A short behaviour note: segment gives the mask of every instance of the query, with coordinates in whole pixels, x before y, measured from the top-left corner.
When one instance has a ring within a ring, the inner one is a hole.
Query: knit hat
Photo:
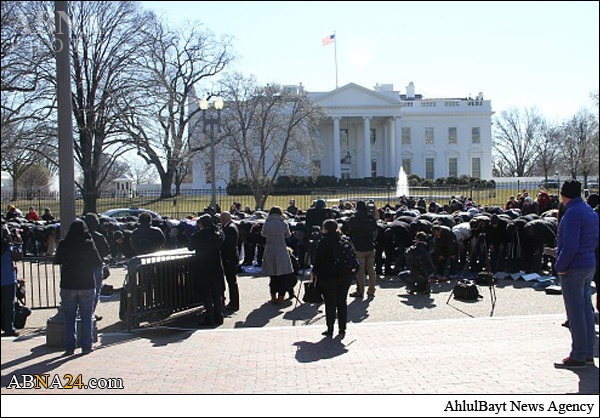
[[[561,189],[561,195],[570,199],[581,196],[581,183],[575,179],[571,179],[564,182]]]

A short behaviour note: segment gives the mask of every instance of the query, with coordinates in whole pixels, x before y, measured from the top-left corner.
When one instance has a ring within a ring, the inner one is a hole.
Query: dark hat
[[[366,202],[362,200],[358,200],[356,204],[356,207],[357,211],[366,211]]]
[[[326,206],[326,204],[325,200],[321,199],[317,199],[319,200],[316,200],[315,205],[316,208],[325,208]]]
[[[595,193],[593,193],[589,195],[587,199],[587,203],[593,208],[595,208],[600,202],[600,198],[599,194]]]
[[[581,183],[575,179],[569,179],[564,182],[561,189],[561,195],[571,199],[577,197],[581,197]]]
[[[421,231],[418,231],[415,236],[416,240],[421,241],[427,241],[427,234],[425,232]]]

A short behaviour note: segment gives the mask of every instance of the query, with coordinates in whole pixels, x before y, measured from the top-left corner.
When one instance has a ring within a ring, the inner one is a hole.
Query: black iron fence
[[[201,301],[196,286],[193,268],[194,253],[184,249],[179,249],[130,258],[128,266],[128,274],[124,287],[126,294],[121,296],[120,319],[126,321],[130,330],[139,326],[141,321],[155,321],[165,318],[174,313],[200,305]]]
[[[411,187],[397,191],[396,184],[385,187],[346,187],[312,189],[306,193],[298,193],[298,189],[278,189],[276,193],[268,197],[262,209],[268,209],[276,204],[285,210],[289,204],[290,199],[294,199],[298,208],[305,210],[317,199],[325,199],[329,207],[345,201],[355,201],[359,199],[373,199],[378,206],[396,205],[399,195],[404,194],[418,198],[422,197],[428,202],[432,200],[443,205],[453,196],[457,197],[461,196],[472,197],[476,204],[491,206],[504,206],[511,195],[516,196],[526,190],[534,199],[539,192],[545,191],[551,194],[559,194],[560,182],[544,185],[537,181],[518,181],[507,183],[497,183],[493,186],[465,185],[452,185],[421,187]],[[178,195],[161,199],[159,190],[122,193],[113,192],[102,193],[97,200],[95,209],[98,213],[117,208],[144,208],[172,218],[179,219],[202,212],[210,203],[210,189],[185,189]],[[4,209],[11,203],[26,213],[29,206],[34,206],[40,214],[47,206],[59,219],[60,215],[60,193],[23,192],[18,194],[15,201],[11,193],[2,192],[1,196]],[[216,198],[221,210],[228,210],[234,202],[241,204],[242,209],[247,205],[253,210],[257,209],[254,197],[249,195],[228,195],[224,188],[218,188]],[[77,198],[76,203],[76,213],[83,214],[84,207],[82,198]],[[594,185],[588,189],[590,193],[598,193],[598,186]]]

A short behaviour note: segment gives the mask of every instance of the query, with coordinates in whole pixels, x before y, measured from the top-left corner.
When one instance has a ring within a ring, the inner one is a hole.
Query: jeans
[[[73,352],[77,344],[77,333],[76,318],[78,310],[81,321],[81,331],[80,340],[82,351],[87,352],[91,351],[93,342],[92,318],[95,300],[96,300],[96,289],[90,289],[77,290],[69,289],[61,289],[61,307],[64,313],[64,338],[66,351]]]
[[[347,302],[348,292],[351,285],[351,277],[347,277],[339,280],[337,278],[317,280],[317,285],[322,293],[325,305],[326,321],[328,332],[332,333],[337,315],[338,325],[340,332],[346,332],[347,316]]]
[[[583,361],[587,358],[593,358],[595,339],[595,319],[594,310],[591,297],[592,295],[591,282],[595,272],[595,267],[585,269],[569,270],[565,274],[560,277],[561,288],[571,334],[572,344],[570,355],[571,359],[578,361]]]
[[[1,286],[1,302],[2,324],[2,330],[8,333],[14,333],[15,329],[14,325],[15,309],[16,289],[17,287],[16,283],[14,284],[5,286]]]

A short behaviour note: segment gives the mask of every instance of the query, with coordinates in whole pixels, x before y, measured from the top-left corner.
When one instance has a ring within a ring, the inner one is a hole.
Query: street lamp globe
[[[217,98],[214,103],[214,106],[216,110],[222,110],[224,106],[224,103],[221,97],[217,97]]]
[[[207,110],[208,108],[208,101],[204,98],[202,98],[199,102],[200,109],[203,110]]]

